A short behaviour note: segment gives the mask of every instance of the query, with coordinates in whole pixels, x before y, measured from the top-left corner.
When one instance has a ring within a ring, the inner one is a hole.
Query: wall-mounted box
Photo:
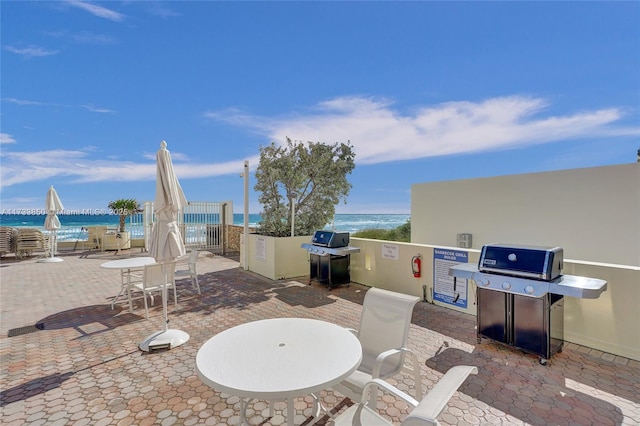
[[[460,233],[462,234],[457,234],[457,246],[463,248],[472,248],[472,234],[468,233]]]

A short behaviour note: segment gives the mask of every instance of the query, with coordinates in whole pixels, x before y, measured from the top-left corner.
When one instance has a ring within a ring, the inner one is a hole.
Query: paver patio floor
[[[276,282],[241,269],[235,260],[203,252],[197,261],[202,296],[192,289],[188,279],[178,281],[178,309],[169,303],[170,327],[188,332],[191,340],[179,347],[149,354],[138,350],[138,343],[149,334],[161,329],[161,307],[157,302],[146,321],[140,300],[131,314],[123,303],[112,310],[109,303],[120,287],[119,271],[99,268],[101,263],[118,258],[110,253],[62,253],[63,263],[36,263],[35,259],[17,261],[5,256],[0,266],[1,293],[0,310],[0,422],[4,425],[106,425],[239,424],[240,399],[209,388],[197,378],[194,367],[196,353],[203,343],[218,332],[249,321],[277,317],[301,317],[327,320],[346,327],[357,328],[362,302],[367,287],[354,283],[330,291],[318,284],[307,285],[307,277]],[[440,419],[442,425],[549,425],[640,425],[640,363],[570,343],[545,366],[540,365],[537,357],[487,341],[476,343],[475,317],[420,301],[415,307],[408,344],[418,355],[424,387],[428,390],[452,366],[460,364],[477,365],[480,374],[470,377],[453,397]],[[248,409],[251,424],[284,425],[284,403],[276,403],[276,416],[269,418],[267,402],[255,401]],[[406,405],[388,396],[379,400],[378,409],[397,425],[407,412]],[[338,411],[352,402],[327,389],[320,396],[325,406]],[[298,398],[296,422],[306,423],[312,410],[313,398]],[[413,382],[409,377],[399,376],[389,382],[412,392]],[[332,424],[326,416],[316,424]]]

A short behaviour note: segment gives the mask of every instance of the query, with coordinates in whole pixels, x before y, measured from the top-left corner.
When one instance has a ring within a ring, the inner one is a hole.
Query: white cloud
[[[0,144],[12,144],[16,142],[15,140],[10,134],[6,133],[0,133]]]
[[[283,143],[288,136],[295,140],[331,143],[351,141],[354,146],[357,164],[371,164],[452,154],[478,152],[554,142],[578,138],[590,138],[602,136],[640,135],[639,127],[624,128],[615,124],[623,116],[620,110],[612,108],[545,117],[543,113],[548,104],[544,99],[513,96],[491,99],[481,102],[453,102],[417,108],[406,114],[392,108],[393,104],[387,100],[356,97],[343,97],[320,103],[306,115],[299,114],[281,118],[272,118],[246,115],[236,110],[206,113],[207,117],[255,130],[277,142]],[[95,148],[88,147],[81,150],[51,150],[36,152],[12,152],[6,149],[0,152],[2,167],[0,174],[2,187],[65,176],[77,182],[101,182],[154,180],[156,172],[155,151],[142,154],[140,161],[126,160],[106,154],[96,160]],[[237,174],[243,167],[244,158],[222,163],[197,163],[182,153],[171,151],[175,170],[182,180]],[[10,98],[3,101],[24,105],[52,105]],[[0,136],[1,143],[14,143],[13,137],[5,133]],[[259,156],[245,159],[252,164],[259,164]]]
[[[68,0],[67,3],[71,6],[76,7],[88,12],[97,17],[98,17],[118,22],[123,21],[125,17],[125,15],[107,8],[90,3],[82,1],[76,0]]]
[[[90,112],[103,113],[113,114],[117,112],[116,111],[101,107],[97,107],[93,105],[89,104],[81,105],[76,105],[53,103],[44,102],[36,101],[24,100],[13,98],[2,98],[2,101],[22,106],[45,106],[71,108],[81,108],[86,110]]]
[[[123,161],[119,158],[99,159],[92,158],[89,154],[94,154],[94,148],[90,147],[83,150],[50,150],[34,152],[9,152],[5,150],[0,153],[1,162],[3,166],[0,170],[0,177],[1,187],[8,187],[13,185],[44,180],[56,177],[67,177],[76,182],[120,182],[152,180],[156,180],[156,166],[155,155],[144,155],[141,162],[129,161]],[[177,175],[182,179],[199,178],[235,174],[242,169],[244,159],[220,163],[195,164],[191,162],[181,162],[188,157],[179,152],[171,153]],[[253,157],[248,160],[257,164],[259,158]]]
[[[233,110],[205,113],[207,117],[260,131],[278,143],[283,143],[288,136],[294,140],[330,143],[350,141],[354,146],[357,164],[370,164],[454,154],[488,151],[581,138],[591,138],[606,135],[640,135],[640,128],[609,128],[623,116],[619,109],[612,108],[572,113],[560,116],[543,116],[544,110],[549,106],[545,99],[520,96],[509,96],[489,99],[481,102],[460,101],[416,108],[410,114],[393,109],[393,103],[388,100],[359,97],[342,97],[322,102],[310,114],[279,118],[268,118],[249,115]]]
[[[91,105],[83,105],[79,106],[81,107],[87,110],[87,111],[101,113],[107,113],[111,114],[115,113],[115,111],[105,108],[96,107]]]
[[[43,57],[57,54],[60,51],[56,50],[49,50],[33,45],[26,47],[22,47],[6,46],[5,49],[15,54],[30,58],[35,57]]]
[[[13,98],[3,98],[2,100],[6,102],[13,103],[19,105],[43,105],[43,103],[35,101],[24,100]]]

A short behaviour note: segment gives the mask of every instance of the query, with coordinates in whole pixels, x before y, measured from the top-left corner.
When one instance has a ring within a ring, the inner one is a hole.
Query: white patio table
[[[245,398],[272,401],[287,400],[287,425],[294,425],[294,398],[309,395],[338,383],[355,371],[362,359],[362,349],[357,337],[343,327],[319,320],[299,318],[275,318],[246,323],[226,330],[214,336],[203,344],[196,355],[196,372],[202,381],[216,390],[241,397],[241,414],[243,421],[247,424]],[[315,401],[317,418],[319,400],[314,394]]]
[[[113,269],[120,269],[122,274],[126,270],[128,299],[129,303],[129,313],[133,312],[132,300],[130,296],[131,286],[131,270],[142,269],[146,266],[156,263],[156,260],[152,257],[132,257],[130,258],[120,259],[106,262],[100,265],[102,268]],[[123,292],[125,288],[121,288],[120,293],[112,300],[112,305]]]

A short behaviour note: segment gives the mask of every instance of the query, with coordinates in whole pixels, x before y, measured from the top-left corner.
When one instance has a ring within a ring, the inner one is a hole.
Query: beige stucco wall
[[[378,287],[426,298],[428,302],[476,315],[475,282],[468,280],[465,307],[434,300],[434,250],[441,249],[465,253],[469,263],[477,263],[481,246],[495,242],[559,246],[564,248],[564,274],[598,278],[608,281],[607,290],[597,299],[584,299],[565,297],[565,340],[640,361],[640,227],[640,164],[633,164],[455,181],[412,185],[412,244],[351,238],[350,246],[360,247],[360,252],[351,256],[351,281],[374,287]],[[248,244],[249,270],[273,279],[309,276],[308,253],[299,246],[312,240],[310,236],[276,239],[250,234]],[[473,249],[463,249],[455,246],[457,233],[472,233]],[[415,255],[422,255],[422,274],[418,279],[412,275],[411,260]]]
[[[565,258],[640,266],[640,162],[620,165],[452,181],[414,184],[411,191],[412,242],[417,243],[456,246],[456,233],[472,233],[473,248],[480,249],[483,245],[498,242],[530,244],[563,247]]]
[[[584,299],[565,297],[564,324],[565,341],[575,343],[632,359],[640,360],[640,266],[602,264],[566,259],[563,272],[569,275],[585,276],[602,279],[608,282],[606,291],[597,299]],[[351,238],[350,246],[360,247],[361,252],[351,256],[351,281],[366,285],[423,297],[423,285],[426,289],[427,302],[475,315],[477,311],[475,302],[476,286],[472,279],[467,282],[467,306],[464,308],[433,300],[434,282],[434,248],[466,253],[468,262],[474,264],[478,263],[480,251],[475,249],[467,250],[454,247],[401,243],[355,238]],[[412,275],[411,258],[418,254],[422,255],[422,277],[416,278]],[[388,252],[394,252],[393,258],[389,258]],[[462,286],[465,280],[457,284]]]
[[[266,236],[255,234],[249,234],[248,239],[248,244],[244,244],[244,238],[241,238],[240,253],[240,263],[242,267],[258,274],[274,280],[303,276],[309,274],[309,265],[307,251],[301,248],[301,244],[311,242],[311,236],[301,236],[285,238],[279,238]],[[245,267],[244,262],[245,256],[243,251],[248,248],[248,267]]]

